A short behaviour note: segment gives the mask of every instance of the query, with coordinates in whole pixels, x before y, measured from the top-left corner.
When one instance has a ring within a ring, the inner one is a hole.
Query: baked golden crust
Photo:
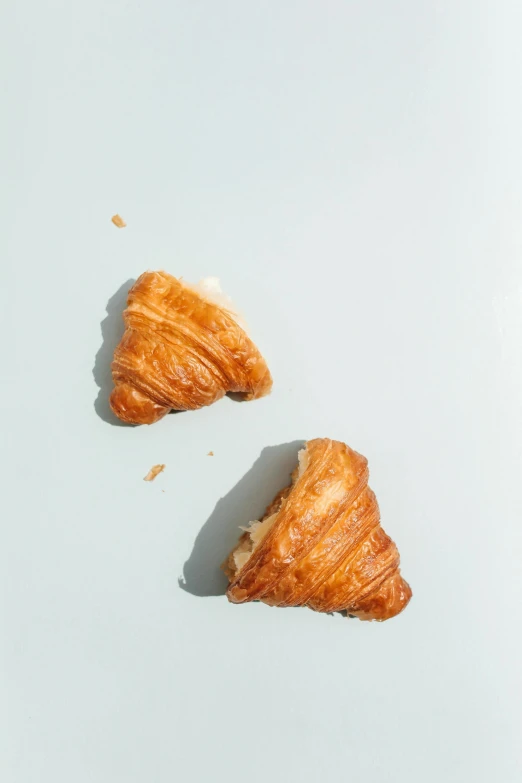
[[[190,410],[212,404],[229,392],[241,394],[246,399],[255,399],[271,392],[272,380],[267,365],[255,345],[227,309],[210,301],[166,272],[146,272],[140,276],[129,292],[126,310],[123,314],[126,329],[114,355],[112,370],[115,387],[110,397],[110,404],[114,413],[125,422],[136,424],[151,424],[164,416],[171,410]]]
[[[300,457],[300,469],[294,473],[292,484],[276,496],[260,523],[254,523],[252,530],[257,530],[258,539],[254,541],[253,532],[246,531],[223,567],[230,580],[227,596],[234,603],[258,600],[273,606],[307,606],[319,612],[345,611],[364,620],[387,620],[403,610],[411,598],[411,590],[400,574],[398,549],[381,527],[379,508],[374,494],[367,485],[368,475],[367,460],[345,444],[327,439],[317,439],[308,442]],[[263,535],[259,536],[260,527],[264,526]]]

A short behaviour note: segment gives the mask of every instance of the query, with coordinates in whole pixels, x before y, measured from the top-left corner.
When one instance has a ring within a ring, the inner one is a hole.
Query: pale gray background
[[[469,781],[515,783],[521,777],[520,732],[522,380],[522,4],[499,0],[264,0],[96,0],[92,2],[8,1],[1,12],[2,156],[0,255],[2,259],[2,596],[1,687],[3,780],[7,783],[150,783],[221,781]],[[386,530],[396,539],[415,596],[405,614],[383,626],[260,605],[232,606],[222,595],[216,567],[240,525],[256,515],[287,476],[300,440],[318,436],[341,438],[368,456]],[[207,410],[172,416],[150,428],[117,427],[107,421],[108,368],[128,282],[147,268],[162,268],[191,280],[216,274],[242,310],[274,373],[274,394],[255,404],[223,401]],[[157,461],[167,469],[152,485],[141,479]],[[110,224],[115,211],[129,222],[124,231]]]

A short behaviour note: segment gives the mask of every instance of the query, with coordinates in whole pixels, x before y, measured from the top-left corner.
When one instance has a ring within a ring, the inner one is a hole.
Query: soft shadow
[[[228,392],[226,395],[229,399],[235,402],[244,402],[245,400],[245,393],[237,392]]]
[[[290,483],[290,475],[296,466],[298,451],[304,446],[304,441],[295,441],[290,443],[265,448],[252,467],[226,496],[220,499],[211,515],[202,528],[195,541],[192,552],[184,566],[183,577],[179,579],[179,586],[187,592],[199,597],[223,595],[226,591],[228,580],[220,567],[238,540],[241,533],[239,526],[246,526],[252,521],[260,518],[278,491]]]
[[[109,300],[106,307],[107,315],[101,323],[102,339],[102,344],[96,355],[93,370],[94,379],[99,388],[98,394],[93,406],[97,414],[103,421],[116,426],[129,426],[117,418],[112,412],[109,405],[109,397],[113,387],[111,364],[115,348],[123,336],[124,328],[122,313],[126,306],[128,291],[135,281],[129,278]]]

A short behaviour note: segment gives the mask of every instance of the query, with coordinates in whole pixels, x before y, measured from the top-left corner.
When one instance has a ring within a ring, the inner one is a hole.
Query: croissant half
[[[110,396],[110,407],[122,421],[135,424],[151,424],[164,416],[171,410],[190,410],[212,404],[229,392],[239,393],[246,399],[256,399],[269,393],[272,385],[271,375],[263,358],[230,309],[222,305],[212,288],[201,284],[193,288],[163,271],[143,273],[129,291],[126,309],[123,314],[126,329],[122,339],[115,352],[112,371],[115,387]]]
[[[411,589],[400,573],[398,548],[381,527],[379,509],[375,495],[368,486],[368,468],[366,459],[343,443],[326,439],[317,439],[308,442],[299,455],[299,464],[292,476],[292,483],[278,494],[267,510],[262,520],[254,522],[243,534],[224,566],[230,581],[227,594],[230,601],[236,603],[258,600],[273,606],[307,606],[319,612],[345,611],[364,620],[386,620],[396,615],[406,607],[412,595]]]

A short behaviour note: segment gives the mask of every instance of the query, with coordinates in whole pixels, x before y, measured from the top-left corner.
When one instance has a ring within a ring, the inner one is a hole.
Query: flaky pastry
[[[144,476],[144,481],[150,482],[155,480],[155,479],[160,473],[164,471],[165,467],[165,464],[157,464],[152,466],[145,477]]]
[[[123,314],[126,329],[114,355],[112,370],[115,387],[110,396],[110,407],[122,421],[135,424],[152,424],[172,410],[196,409],[211,404],[230,392],[239,394],[243,399],[256,399],[269,393],[272,385],[271,375],[263,358],[223,299],[212,278],[209,285],[202,284],[192,287],[164,272],[143,273],[129,291],[126,309]]]
[[[308,442],[299,455],[299,464],[292,476],[292,483],[276,496],[262,519],[251,524],[245,531],[223,567],[230,581],[227,594],[230,601],[236,603],[258,600],[273,606],[307,606],[319,612],[346,612],[363,620],[386,620],[400,613],[410,601],[412,591],[400,574],[398,548],[381,527],[379,509],[375,495],[367,485],[369,472],[366,459],[343,443],[326,439],[317,439]]]

